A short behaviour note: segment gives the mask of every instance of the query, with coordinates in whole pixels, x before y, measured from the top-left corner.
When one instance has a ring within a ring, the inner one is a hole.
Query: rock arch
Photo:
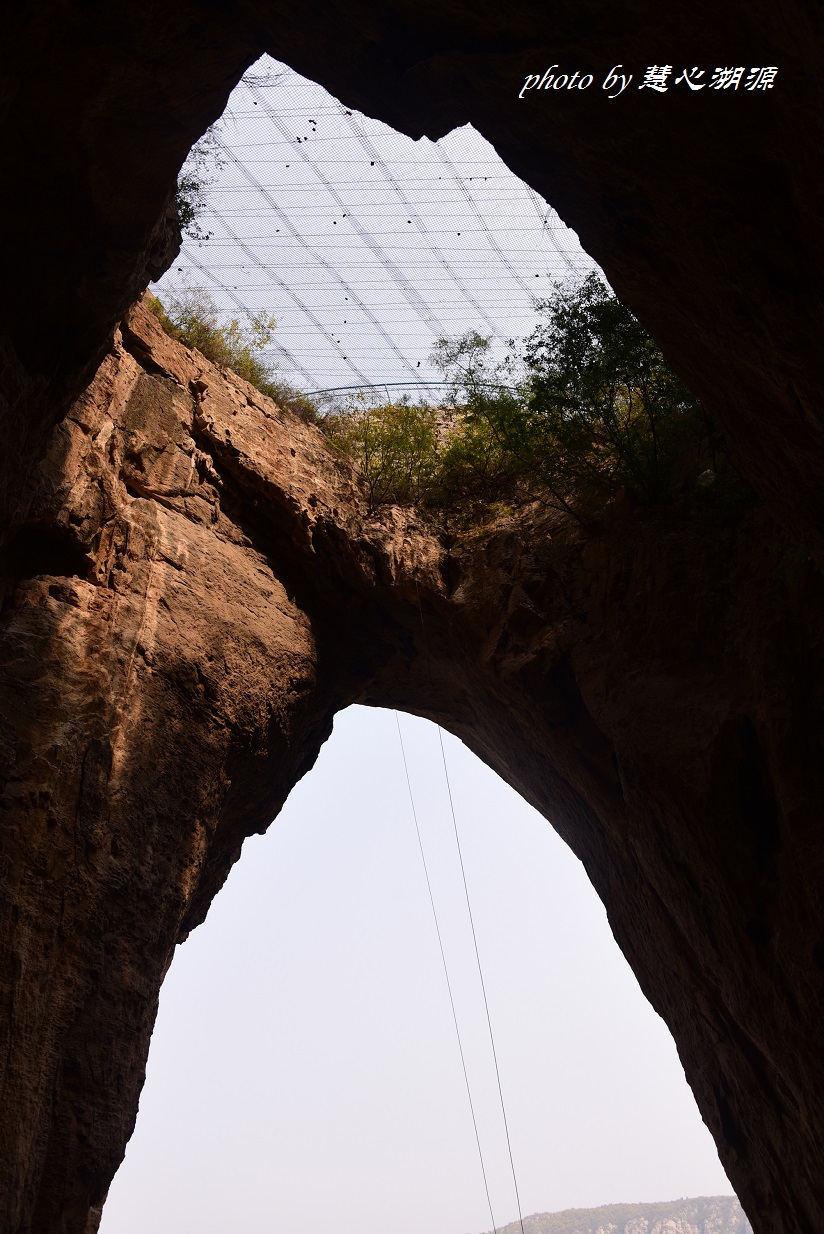
[[[404,707],[441,720],[544,812],[582,858],[645,992],[667,1021],[722,1158],[759,1234],[812,1234],[824,1225],[820,1161],[824,1084],[818,1027],[824,981],[821,917],[821,580],[806,551],[821,555],[820,315],[818,27],[806,9],[741,6],[580,8],[330,3],[306,13],[286,4],[147,3],[135,8],[20,9],[9,22],[3,121],[9,180],[26,188],[4,196],[6,298],[2,306],[2,562],[3,941],[0,990],[9,1009],[0,1134],[7,1184],[0,1200],[3,1227],[13,1231],[90,1232],[133,1121],[159,984],[176,940],[201,919],[247,833],[266,826],[296,779],[311,765],[336,708],[357,700]],[[113,334],[128,304],[175,251],[169,197],[187,147],[218,113],[243,68],[268,49],[353,103],[416,135],[472,120],[518,173],[546,193],[724,425],[762,505],[720,527],[665,526],[625,510],[611,533],[593,539],[542,520],[449,546],[406,513],[370,519],[354,477],[307,428],[285,420],[263,399],[168,343],[139,309]],[[517,98],[525,74],[555,61],[599,73],[618,63],[640,67],[663,54],[698,64],[777,64],[780,86],[761,95],[555,93]],[[416,585],[428,612],[436,684],[424,676],[413,601]]]

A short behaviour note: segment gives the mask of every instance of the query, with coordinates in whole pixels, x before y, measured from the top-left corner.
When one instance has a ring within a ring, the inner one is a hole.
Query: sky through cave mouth
[[[103,1213],[102,1234],[211,1234],[266,1234],[279,1229],[408,1234],[480,1234],[490,1223],[392,712],[352,706],[336,718],[334,734],[265,836],[250,839],[203,925],[179,949],[163,988],[137,1127]],[[493,1022],[524,1214],[615,1202],[726,1194],[731,1190],[683,1075],[671,1035],[646,1000],[610,932],[604,910],[581,866],[549,824],[454,738],[444,737]],[[496,1220],[503,1224],[517,1215],[443,782],[436,728],[425,720],[400,716],[410,773],[456,997]]]
[[[434,143],[426,138],[416,141],[334,99],[324,88],[264,55],[241,79],[215,128],[217,164],[213,163],[199,227],[208,240],[186,240],[180,257],[158,285],[159,294],[185,280],[207,289],[225,317],[263,311],[274,314],[278,324],[267,357],[278,365],[280,378],[306,392],[386,385],[392,393],[442,379],[429,360],[434,341],[473,329],[492,340],[492,358],[503,359],[509,340],[527,335],[537,321],[535,302],[550,293],[554,280],[578,279],[596,266],[549,204],[508,169],[487,140],[467,124]]]

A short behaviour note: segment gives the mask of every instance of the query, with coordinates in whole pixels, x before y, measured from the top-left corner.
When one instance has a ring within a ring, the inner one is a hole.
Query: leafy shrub
[[[366,482],[369,504],[373,507],[386,502],[415,503],[424,499],[432,483],[437,466],[437,418],[435,410],[429,407],[402,402],[378,407],[361,407],[327,418],[325,428],[333,444],[356,459]]]
[[[452,399],[463,408],[457,431],[442,455],[444,472],[458,472],[458,489],[478,503],[540,498],[575,514],[579,519],[597,518],[621,488],[631,492],[637,502],[654,505],[716,480],[730,465],[719,453],[718,437],[702,406],[667,365],[663,355],[635,317],[614,296],[596,274],[575,285],[556,284],[553,295],[537,307],[546,319],[526,340],[520,353],[493,369],[488,364],[489,341],[474,332],[436,344],[433,360],[453,384]]]
[[[147,304],[169,336],[190,347],[197,348],[209,361],[232,370],[299,418],[310,421],[315,419],[315,407],[306,396],[278,378],[276,367],[264,359],[261,353],[271,340],[277,321],[268,313],[248,314],[245,324],[236,318],[221,324],[216,303],[205,289],[185,283],[164,293],[164,300],[151,296]]]
[[[656,503],[669,497],[699,461],[701,442],[708,436],[708,421],[700,403],[669,368],[660,350],[636,319],[593,272],[577,287],[556,286],[553,296],[540,307],[548,319],[525,342],[524,360],[529,374],[529,415],[535,419],[532,447],[538,449],[537,467],[543,481],[555,495],[566,497],[573,488],[581,499],[611,497],[621,487],[628,488],[641,502]]]
[[[490,420],[458,415],[452,428],[444,438],[432,480],[425,498],[426,504],[449,518],[472,522],[482,518],[499,503],[516,501],[521,491],[519,467]]]
[[[271,340],[276,320],[265,312],[221,325],[216,305],[205,289],[185,285],[149,303],[167,332],[217,364],[227,366],[302,419],[319,421],[335,446],[355,458],[364,476],[370,507],[389,502],[417,504],[445,522],[478,522],[498,509],[537,499],[571,512],[582,521],[599,519],[619,490],[626,489],[638,503],[656,505],[686,494],[700,497],[707,510],[721,511],[740,500],[742,489],[700,402],[686,389],[640,324],[594,273],[576,285],[556,285],[552,296],[538,306],[545,319],[503,365],[490,365],[490,341],[475,332],[437,342],[432,359],[449,380],[451,408],[435,408],[403,402],[373,408],[362,404],[319,420],[311,400],[277,379],[275,368],[260,354]]]
[[[442,439],[436,478],[429,503],[448,516],[473,521],[499,504],[516,502],[527,495],[529,487],[524,480],[531,467],[529,422],[524,410],[524,395],[517,383],[513,384],[512,362],[492,370],[488,365],[489,340],[472,331],[455,339],[442,339],[436,345],[432,359],[452,383],[448,398],[455,409],[451,428]]]
[[[226,164],[217,127],[213,124],[193,146],[185,161],[178,178],[175,203],[182,234],[200,243],[210,239],[213,233],[203,229],[200,220],[206,204],[207,191],[216,180],[216,173]]]

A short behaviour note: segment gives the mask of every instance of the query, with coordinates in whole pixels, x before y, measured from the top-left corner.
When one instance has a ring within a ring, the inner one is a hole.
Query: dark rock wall
[[[822,763],[822,578],[759,509],[743,508],[722,522],[642,516],[623,505],[611,530],[597,535],[536,511],[446,544],[409,511],[370,516],[350,463],[332,454],[319,431],[282,414],[252,388],[167,339],[149,313],[133,312],[93,382],[55,431],[25,497],[31,520],[10,544],[0,622],[0,732],[2,736],[3,937],[0,988],[9,1016],[0,1101],[1,1229],[23,1233],[91,1231],[133,1125],[159,987],[175,945],[202,919],[248,834],[267,826],[328,735],[334,711],[354,701],[406,708],[447,725],[550,819],[584,863],[644,991],[671,1027],[695,1095],[757,1234],[810,1234],[824,1223],[819,1157],[824,1125],[819,1020],[824,977],[820,928]]]
[[[816,1234],[824,1227],[820,1161],[824,1084],[819,1039],[824,941],[821,919],[821,632],[819,579],[787,534],[821,551],[821,12],[810,5],[518,5],[221,3],[149,0],[140,6],[18,6],[5,17],[0,115],[6,175],[0,316],[0,533],[2,537],[2,999],[11,1033],[2,1048],[0,1156],[6,1164],[0,1227],[14,1231],[90,1231],[133,1119],[159,983],[176,939],[201,918],[247,832],[265,826],[328,732],[334,709],[356,699],[402,706],[441,719],[547,814],[583,859],[646,993],[671,1026],[700,1105],[758,1234]],[[169,200],[187,147],[220,112],[238,75],[264,49],[321,80],[344,99],[417,136],[472,120],[520,175],[549,197],[723,425],[765,509],[714,528],[662,528],[626,513],[625,526],[592,543],[560,528],[513,527],[446,554],[442,544],[404,515],[370,523],[348,469],[331,461],[315,435],[210,374],[136,325],[109,351],[122,311],[176,250]],[[526,74],[556,62],[596,73],[681,58],[683,65],[778,65],[776,89],[765,93],[536,94],[516,97]],[[418,644],[415,583],[431,634],[433,685]]]

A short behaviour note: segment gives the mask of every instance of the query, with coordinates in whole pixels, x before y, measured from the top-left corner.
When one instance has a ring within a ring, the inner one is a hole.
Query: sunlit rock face
[[[13,1231],[92,1230],[134,1121],[160,983],[176,944],[202,919],[248,834],[265,829],[297,779],[311,766],[337,709],[356,701],[405,708],[446,724],[549,818],[583,861],[646,994],[667,1022],[727,1170],[759,1234],[800,1234],[822,1227],[821,1184],[816,1165],[822,1133],[820,1028],[821,577],[757,506],[710,521],[617,509],[611,526],[596,533],[536,508],[450,539],[403,509],[369,513],[354,466],[331,451],[320,431],[284,413],[250,386],[168,339],[150,314],[140,307],[129,316],[94,380],[54,431],[23,496],[29,515],[7,549],[0,627],[0,727],[3,755],[3,940],[0,981],[12,1028],[3,1053],[0,1153],[4,1161],[0,1227]]]
[[[203,915],[250,831],[264,830],[331,730],[333,711],[363,689],[352,666],[349,625],[361,621],[362,594],[393,583],[400,559],[425,577],[440,553],[438,544],[401,516],[369,537],[357,531],[364,507],[349,466],[333,457],[320,433],[283,418],[271,401],[165,338],[153,317],[140,309],[122,331],[91,385],[54,431],[25,496],[29,516],[6,552],[0,662],[0,729],[3,759],[3,946],[0,979],[11,1027],[2,1056],[0,1227],[5,1231],[83,1231],[102,1201],[133,1125],[159,987],[175,944]],[[374,630],[375,648],[393,635]]]
[[[821,554],[822,496],[820,162],[823,110],[819,20],[802,5],[532,5],[338,2],[308,7],[240,0],[233,7],[149,0],[140,5],[16,6],[4,25],[5,82],[0,111],[6,178],[0,319],[0,532],[2,538],[2,994],[11,1036],[3,1046],[0,1227],[15,1231],[90,1231],[133,1119],[158,986],[175,941],[201,917],[247,832],[265,826],[328,732],[334,709],[356,700],[402,705],[441,719],[551,818],[584,861],[643,989],[670,1025],[701,1108],[758,1234],[817,1234],[824,1226],[820,1159],[824,1098],[819,1032],[824,966],[821,914],[821,611],[819,578],[787,533]],[[170,261],[178,239],[169,206],[178,169],[191,143],[219,114],[241,71],[265,49],[405,132],[435,136],[469,119],[561,213],[720,421],[766,508],[716,527],[665,527],[631,513],[598,539],[556,525],[514,524],[450,547],[407,514],[368,518],[354,476],[312,432],[134,322],[111,350],[116,323],[147,281]],[[617,63],[637,73],[662,56],[680,66],[777,65],[775,88],[757,93],[629,89],[610,101],[598,82]],[[593,89],[519,94],[526,76],[555,63],[594,72]],[[418,591],[430,634],[432,684],[419,643]]]

